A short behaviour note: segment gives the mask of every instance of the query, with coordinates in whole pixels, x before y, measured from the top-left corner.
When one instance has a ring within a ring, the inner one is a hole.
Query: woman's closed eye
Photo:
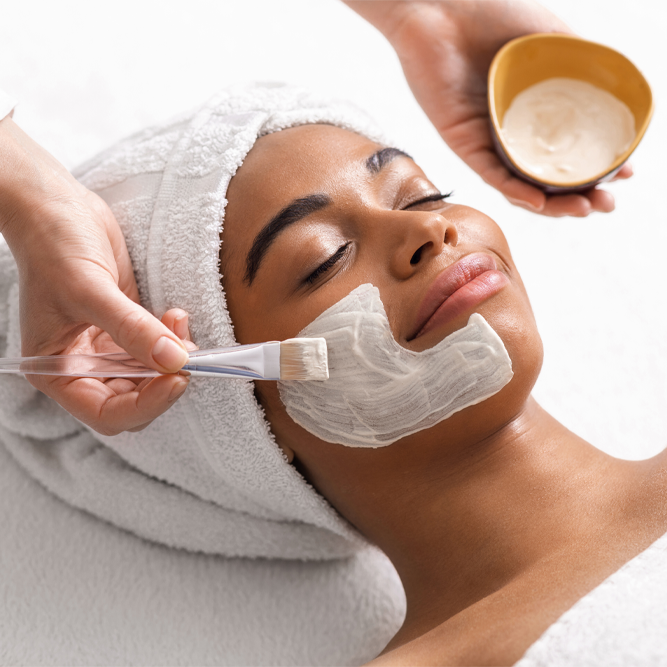
[[[437,193],[423,197],[403,207],[403,210],[407,210],[420,205],[427,204],[433,202],[437,202],[442,201],[448,198],[452,195],[452,191],[448,193]]]
[[[352,242],[349,241],[339,247],[333,255],[332,255],[305,278],[304,282],[309,285],[313,285],[321,277],[340,261],[346,254]],[[419,199],[403,207],[404,211],[414,207],[444,200],[451,196],[451,192],[447,193],[435,193]]]
[[[305,280],[307,284],[312,285],[324,274],[337,263],[340,259],[344,257],[351,243],[350,240],[337,249],[335,253],[313,271]]]

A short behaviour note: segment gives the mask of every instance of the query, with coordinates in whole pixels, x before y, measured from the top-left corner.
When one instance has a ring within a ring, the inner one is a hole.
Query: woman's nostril
[[[421,246],[413,255],[410,261],[410,265],[414,265],[418,264],[421,258],[422,252],[425,246]]]

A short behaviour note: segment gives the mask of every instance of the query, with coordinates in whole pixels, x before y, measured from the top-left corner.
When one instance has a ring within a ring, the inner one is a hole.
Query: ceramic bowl
[[[517,176],[548,193],[568,193],[585,191],[599,183],[612,179],[639,144],[649,124],[653,111],[653,100],[650,86],[639,70],[624,56],[611,48],[570,35],[549,33],[524,36],[509,42],[500,49],[493,59],[488,76],[488,101],[492,133],[496,150],[504,164]],[[539,82],[553,77],[567,77],[585,81],[611,93],[627,105],[635,118],[635,137],[628,149],[602,172],[587,180],[568,183],[557,183],[539,179],[524,170],[514,162],[506,146],[501,129],[505,113],[515,97],[526,88]]]

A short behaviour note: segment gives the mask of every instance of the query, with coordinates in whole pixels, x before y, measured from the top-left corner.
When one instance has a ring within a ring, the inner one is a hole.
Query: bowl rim
[[[557,189],[568,190],[572,188],[581,189],[588,185],[593,186],[620,169],[634,151],[641,141],[651,121],[654,111],[654,100],[652,88],[644,75],[630,59],[622,53],[606,45],[566,33],[550,32],[546,33],[534,33],[518,37],[507,42],[496,52],[489,68],[487,79],[487,104],[491,122],[492,130],[506,157],[516,170],[527,178],[530,182],[543,184],[551,189]],[[649,95],[649,108],[641,127],[635,129],[635,136],[629,147],[608,167],[591,178],[564,183],[551,181],[537,177],[533,174],[528,172],[518,165],[512,157],[503,138],[496,110],[494,82],[499,65],[505,54],[521,43],[536,40],[547,40],[550,39],[575,42],[582,42],[594,45],[613,52],[625,59],[637,72],[646,84]]]

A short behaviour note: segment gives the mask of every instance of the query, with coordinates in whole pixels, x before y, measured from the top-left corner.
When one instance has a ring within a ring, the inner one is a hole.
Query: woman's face
[[[389,456],[383,450],[399,451],[405,441],[424,442],[491,429],[524,403],[540,370],[542,350],[528,299],[502,231],[490,218],[471,208],[447,203],[413,160],[398,151],[385,148],[354,133],[326,125],[307,125],[270,134],[258,140],[229,186],[221,255],[224,286],[237,340],[242,344],[293,338],[315,318],[361,284],[373,283],[379,290],[396,342],[406,348],[422,352],[465,325],[473,311],[482,314],[502,339],[513,362],[515,378],[496,396],[461,412],[428,430],[398,441],[390,447],[354,454],[342,453],[349,448],[319,441],[290,420],[280,401],[275,383],[257,383],[257,391],[279,443],[318,479],[318,451],[328,457]],[[457,276],[493,262],[498,270],[488,272],[459,292],[450,309],[427,320],[439,303],[434,282],[443,271],[465,257]]]

